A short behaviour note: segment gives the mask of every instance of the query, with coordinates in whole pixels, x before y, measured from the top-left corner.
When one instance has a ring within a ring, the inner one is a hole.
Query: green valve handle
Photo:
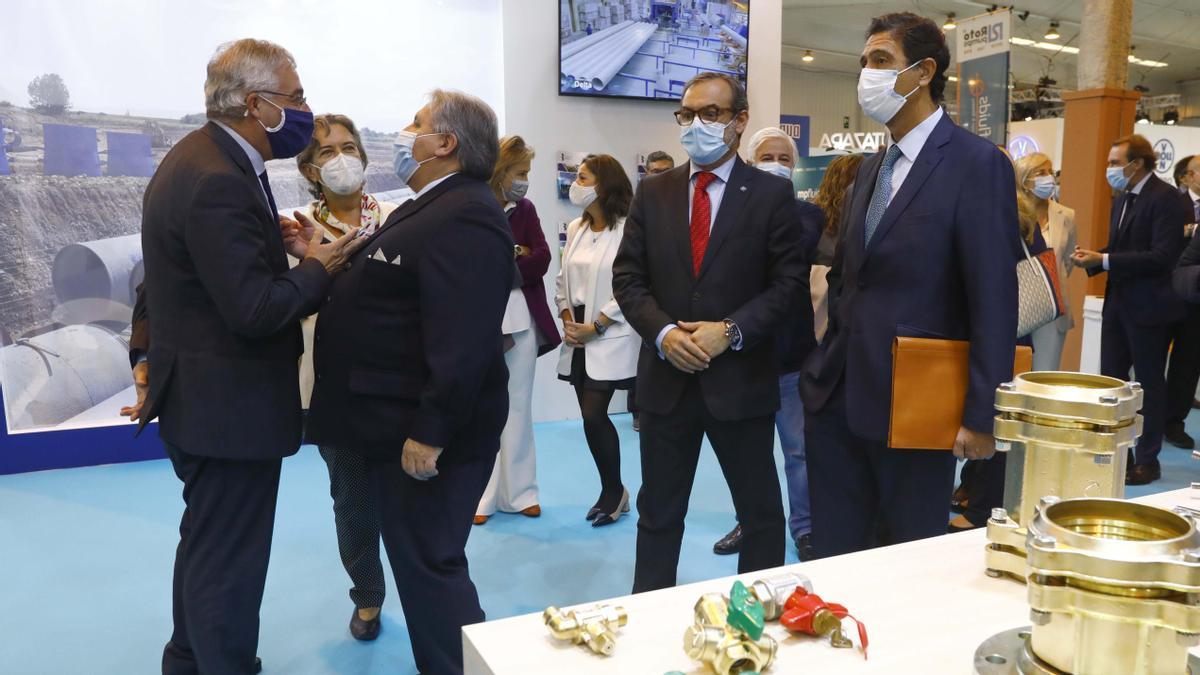
[[[741,581],[735,581],[730,591],[727,621],[728,625],[742,632],[752,641],[758,641],[763,634],[765,625],[764,616],[764,608],[758,600]]]

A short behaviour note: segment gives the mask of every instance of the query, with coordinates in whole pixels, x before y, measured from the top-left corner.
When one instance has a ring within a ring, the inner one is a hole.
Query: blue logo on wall
[[[1019,159],[1027,155],[1041,151],[1038,145],[1032,137],[1024,135],[1019,135],[1011,139],[1008,144],[1008,150],[1013,160]]]
[[[1164,138],[1156,142],[1153,147],[1157,157],[1156,173],[1165,174],[1170,172],[1175,161],[1175,150],[1173,145],[1169,140]]]

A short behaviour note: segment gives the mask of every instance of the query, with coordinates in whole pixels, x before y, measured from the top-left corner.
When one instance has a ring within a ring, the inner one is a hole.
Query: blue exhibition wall
[[[135,425],[107,426],[82,429],[59,430],[9,435],[4,417],[4,406],[0,406],[0,475],[43,470],[160,459],[165,455],[158,433],[158,424],[150,424],[139,437],[134,437]]]

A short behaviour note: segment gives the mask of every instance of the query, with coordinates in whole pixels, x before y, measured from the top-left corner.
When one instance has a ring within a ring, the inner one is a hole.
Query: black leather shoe
[[[1126,474],[1125,484],[1129,486],[1137,486],[1149,484],[1161,478],[1161,469],[1158,463],[1153,464],[1139,465],[1133,466]]]
[[[352,635],[356,640],[365,641],[373,641],[378,637],[381,627],[381,614],[377,615],[371,621],[363,620],[359,615],[357,607],[353,612],[350,624],[350,631]]]
[[[816,559],[815,552],[811,544],[811,534],[803,534],[794,541],[798,552],[800,562],[807,562]]]
[[[255,657],[255,663],[253,671],[255,675],[262,672],[263,668],[262,661],[260,657]]]
[[[1200,409],[1200,400],[1194,398],[1192,402],[1191,407],[1194,409]]]
[[[586,519],[588,521],[594,521],[602,512],[599,507],[593,507],[587,512]]]
[[[1178,448],[1190,450],[1195,448],[1195,443],[1193,438],[1187,434],[1182,426],[1168,428],[1164,433],[1164,439],[1172,445]]]
[[[718,555],[729,555],[739,552],[743,534],[740,524],[731,531],[720,540],[714,544],[713,552]]]

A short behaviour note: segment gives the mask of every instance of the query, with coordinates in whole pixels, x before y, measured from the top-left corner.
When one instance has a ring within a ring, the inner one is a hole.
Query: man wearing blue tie
[[[847,228],[829,275],[829,328],[821,346],[809,356],[799,385],[808,411],[806,434],[814,551],[824,557],[946,533],[948,501],[953,487],[955,457],[988,458],[995,451],[992,435],[994,389],[1012,376],[1017,310],[1015,266],[1020,254],[1014,172],[1010,162],[993,144],[958,127],[940,107],[950,58],[943,33],[933,21],[907,12],[874,18],[867,33],[858,88],[859,101],[866,114],[889,128],[891,144],[861,165],[849,203]],[[953,454],[942,450],[898,450],[887,447],[891,402],[892,345],[897,336],[968,340],[970,381]],[[878,541],[881,526],[888,541]]]

